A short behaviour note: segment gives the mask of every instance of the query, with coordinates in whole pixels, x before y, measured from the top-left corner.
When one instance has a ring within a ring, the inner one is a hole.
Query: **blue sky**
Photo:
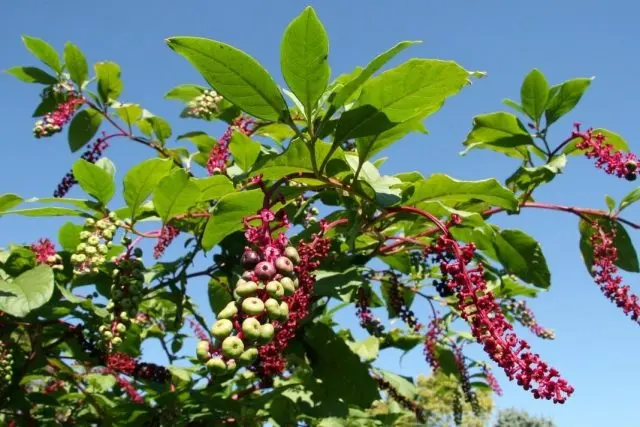
[[[597,76],[581,104],[550,133],[555,144],[568,136],[573,121],[617,131],[635,148],[637,110],[633,100],[640,98],[640,86],[632,82],[640,63],[634,53],[640,32],[637,22],[638,5],[628,1],[541,1],[515,6],[515,2],[489,0],[484,2],[367,2],[358,0],[346,2],[313,2],[331,37],[330,62],[334,76],[366,63],[369,59],[401,40],[421,40],[425,43],[402,54],[393,64],[413,56],[456,60],[467,69],[488,71],[486,79],[478,80],[426,121],[429,136],[410,136],[382,154],[391,156],[382,169],[386,174],[416,169],[424,174],[443,172],[464,180],[495,176],[504,181],[517,163],[490,152],[475,151],[463,157],[457,156],[474,115],[499,110],[503,97],[518,98],[521,79],[531,69],[538,66],[553,84],[577,76]],[[138,103],[173,122],[175,135],[194,129],[220,133],[222,128],[178,119],[180,104],[163,100],[162,95],[175,84],[203,82],[185,60],[167,49],[162,39],[177,35],[205,36],[232,44],[253,55],[282,83],[279,67],[279,43],[284,26],[309,3],[293,1],[267,2],[128,1],[86,2],[67,0],[63,2],[4,2],[0,8],[1,70],[14,65],[36,65],[36,60],[23,48],[19,35],[26,34],[46,39],[59,49],[69,40],[82,47],[91,62],[110,59],[122,65],[125,88],[122,101]],[[506,395],[496,400],[498,407],[518,406],[536,414],[552,416],[560,426],[634,425],[638,370],[634,369],[640,330],[601,295],[584,268],[578,249],[577,219],[567,214],[535,210],[516,217],[495,217],[500,226],[521,228],[540,240],[552,272],[552,288],[530,304],[542,324],[557,331],[556,342],[536,341],[526,330],[521,333],[550,364],[557,367],[577,390],[564,407],[537,401],[499,374]],[[33,110],[38,100],[37,89],[5,75],[0,78],[3,162],[0,172],[1,192],[14,192],[26,197],[49,196],[76,156],[70,154],[64,136],[36,141],[31,135]],[[538,193],[537,200],[603,208],[605,193],[618,200],[635,186],[595,170],[587,159],[571,158],[564,174]],[[0,221],[0,244],[32,241],[41,236],[55,236],[62,220],[3,217]],[[118,165],[118,179],[135,162],[152,155],[141,148],[123,140],[114,142],[107,155]],[[427,371],[419,349],[398,361],[397,352],[382,355],[381,365],[411,375]],[[206,284],[202,280],[190,284],[191,295],[206,302]],[[156,346],[149,346],[149,358],[161,359]],[[637,219],[640,211],[632,206],[624,216]],[[355,324],[351,316],[341,315],[351,326]]]

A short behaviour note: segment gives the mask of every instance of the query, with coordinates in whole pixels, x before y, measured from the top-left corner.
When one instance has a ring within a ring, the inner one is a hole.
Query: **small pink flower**
[[[64,125],[66,125],[71,119],[79,107],[84,101],[83,99],[72,94],[66,101],[58,105],[56,109],[52,112],[48,113],[41,119],[35,123],[33,131],[36,138],[48,137],[61,131]]]

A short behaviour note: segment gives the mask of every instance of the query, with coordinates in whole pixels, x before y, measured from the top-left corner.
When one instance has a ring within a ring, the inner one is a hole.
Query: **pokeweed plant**
[[[209,86],[181,83],[164,96],[185,104],[181,116],[205,130],[218,121],[228,126],[220,138],[198,129],[173,138],[170,122],[133,102],[124,102],[120,66],[107,60],[90,67],[78,46],[67,42],[61,55],[44,40],[23,36],[27,49],[48,68],[15,67],[6,71],[24,82],[42,85],[33,133],[40,140],[66,131],[71,152],[85,151],[49,197],[26,199],[8,192],[0,197],[0,215],[70,217],[56,236],[9,246],[0,253],[0,417],[6,425],[356,425],[389,425],[408,418],[428,425],[434,414],[420,397],[413,379],[374,367],[379,354],[390,347],[406,351],[423,346],[426,368],[440,379],[431,394],[444,395],[456,423],[462,423],[464,414],[486,415],[488,392],[503,393],[491,369],[499,369],[535,398],[563,404],[575,392],[569,381],[513,329],[516,321],[542,339],[555,339],[554,332],[539,325],[525,301],[550,287],[551,275],[540,245],[524,231],[500,228],[489,221],[502,211],[516,216],[522,209],[545,209],[568,213],[579,219],[581,253],[596,284],[627,315],[638,322],[640,304],[617,270],[639,272],[637,256],[626,230],[640,226],[619,215],[640,197],[635,189],[618,204],[608,198],[608,210],[550,204],[533,200],[537,188],[554,180],[571,156],[584,155],[608,173],[633,182],[639,172],[636,158],[620,136],[606,129],[581,130],[578,124],[562,143],[550,142],[547,131],[574,108],[590,85],[591,78],[576,78],[551,86],[539,69],[528,74],[522,84],[520,101],[504,101],[515,113],[503,111],[478,115],[464,143],[466,150],[489,149],[522,162],[504,184],[494,178],[466,182],[440,173],[409,172],[383,176],[377,155],[410,133],[425,132],[423,121],[484,73],[465,69],[454,61],[415,58],[379,73],[390,60],[418,42],[402,41],[352,72],[331,79],[328,35],[313,9],[307,7],[285,30],[280,49],[283,89],[253,57],[223,42],[197,37],[169,37],[165,44],[193,65]],[[152,155],[123,174],[122,200],[116,200],[115,165],[103,155],[116,137],[148,147]],[[187,295],[190,280],[209,277],[208,292],[215,320],[207,322],[196,302]],[[334,313],[351,305],[368,339],[355,340],[351,329],[335,322]],[[179,236],[185,242],[176,259],[159,261]],[[165,355],[142,354],[143,343],[159,339]],[[477,344],[487,355],[477,361],[464,353]],[[411,308],[416,297],[428,301],[427,314]],[[87,198],[67,198],[67,192],[77,184]],[[153,257],[145,257],[141,248],[146,240],[153,244]],[[193,261],[204,253],[209,263],[200,271]],[[391,329],[387,321],[398,317],[407,327]],[[197,340],[191,349],[183,347],[188,337]],[[464,320],[469,330],[451,328]],[[75,290],[81,286],[91,294],[82,296]],[[188,140],[192,150],[174,143]]]

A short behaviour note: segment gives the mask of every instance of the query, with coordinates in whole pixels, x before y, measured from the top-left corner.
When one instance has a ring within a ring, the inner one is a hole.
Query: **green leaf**
[[[57,72],[62,72],[62,65],[59,57],[55,49],[50,44],[43,40],[38,38],[27,36],[21,36],[27,49],[35,56],[45,64],[47,65]]]
[[[19,205],[23,202],[23,199],[19,196],[15,194],[11,193],[6,193],[1,195],[0,196],[0,213],[4,212],[15,207]]]
[[[406,352],[414,348],[423,342],[424,338],[423,334],[408,333],[397,328],[390,330],[390,332],[384,335],[384,340],[381,344],[381,349],[392,347],[397,348]]]
[[[74,115],[69,127],[68,138],[69,145],[72,152],[76,152],[87,144],[96,134],[102,122],[102,116],[98,111],[91,109],[85,109]]]
[[[543,73],[537,69],[533,69],[525,78],[521,87],[521,100],[522,106],[527,115],[538,125],[545,110],[549,94],[549,85]]]
[[[79,159],[74,164],[72,168],[74,176],[84,191],[95,198],[105,206],[112,198],[115,192],[115,183],[113,177],[106,171],[98,166],[83,159]]]
[[[88,66],[86,58],[80,49],[75,45],[67,41],[64,48],[64,56],[65,64],[69,72],[72,81],[74,81],[80,88],[88,77]]]
[[[313,166],[309,150],[303,141],[297,139],[292,142],[282,154],[267,160],[259,165],[252,175],[263,174],[263,179],[278,179],[290,174],[298,172],[313,172]],[[344,154],[340,148],[333,153],[331,161],[328,164],[327,170],[331,170],[332,164],[341,171],[348,170],[348,166],[343,162]],[[315,144],[316,164],[321,164],[322,160],[329,154],[330,144],[318,141]]]
[[[400,392],[404,396],[410,399],[414,399],[417,392],[416,387],[410,379],[393,373],[388,371],[382,370],[378,370],[378,371],[386,381],[390,383],[392,387]]]
[[[177,86],[173,88],[164,95],[165,99],[172,99],[179,100],[186,103],[201,95],[205,92],[206,88],[202,86],[191,84],[183,84]]]
[[[234,131],[229,145],[229,149],[236,163],[243,171],[247,172],[251,170],[261,151],[262,146],[260,143],[253,140],[243,133]]]
[[[24,317],[32,311],[46,304],[51,298],[53,294],[54,284],[54,277],[52,269],[47,266],[42,265],[34,268],[23,273],[11,282],[0,280],[0,310],[17,317]]]
[[[509,210],[516,210],[519,204],[517,199],[513,193],[504,187],[495,179],[490,179],[475,181],[460,181],[443,174],[434,174],[426,179],[415,183],[413,193],[406,204],[413,205],[426,200],[440,201],[448,204],[452,202],[462,202],[472,200],[481,200],[496,206],[502,207]]]
[[[508,98],[503,100],[503,104],[504,104],[515,110],[515,111],[520,113],[524,115],[526,115],[526,113],[521,105],[516,102]]]
[[[116,100],[123,90],[123,83],[120,77],[121,75],[121,71],[119,65],[113,62],[106,61],[97,63],[94,66],[96,74],[98,87],[98,92],[102,101],[107,104],[111,101]]]
[[[37,83],[47,85],[52,85],[57,83],[58,81],[55,77],[36,67],[25,67],[17,66],[5,70],[5,72],[14,76],[20,80],[27,83]]]
[[[639,200],[640,200],[640,187],[639,187],[635,189],[634,189],[621,200],[620,203],[618,210],[621,211]],[[3,210],[0,206],[0,212]],[[0,205],[1,207],[1,203],[0,201]]]
[[[427,131],[422,122],[422,119],[415,119],[417,120],[408,121],[376,135],[357,139],[356,144],[358,150],[358,154],[361,162],[371,158],[387,147],[401,139],[408,134],[412,132],[418,132],[423,134],[427,134]]]
[[[153,192],[152,199],[156,210],[163,221],[163,223],[167,223],[170,219],[177,215],[185,213],[200,200],[200,190],[197,184],[189,179],[189,174],[183,169],[176,169],[169,175],[161,179]]]
[[[112,389],[116,384],[116,380],[114,376],[109,374],[110,375],[95,373],[91,373],[84,376],[88,384],[94,393],[103,393],[107,391]]]
[[[321,380],[331,398],[341,400],[350,405],[354,405],[364,408],[368,408],[374,400],[379,398],[376,384],[369,374],[367,366],[361,362],[358,356],[351,351],[344,341],[339,337],[328,326],[317,323],[308,328],[303,338],[308,348],[307,353],[311,362],[315,377]]]
[[[558,85],[552,86],[549,91],[548,100],[545,113],[546,125],[549,126],[574,108],[580,100],[584,93],[591,84],[593,77],[589,78],[577,78],[566,81]]]
[[[614,210],[616,206],[615,198],[614,200],[610,195],[606,195],[605,200],[606,203],[610,213],[612,213]]]
[[[214,277],[209,281],[208,288],[208,293],[210,305],[213,311],[216,315],[225,308],[227,304],[233,300],[233,296],[226,285],[227,281],[226,277]],[[224,282],[220,279],[224,279]]]
[[[287,139],[292,138],[295,134],[291,127],[281,123],[273,123],[263,126],[261,126],[256,130],[254,134],[258,136],[264,136],[270,138],[280,144]]]
[[[141,118],[143,113],[143,109],[137,104],[132,104],[120,104],[114,108],[120,118],[131,128]]]
[[[263,194],[261,190],[253,190],[227,194],[221,198],[215,206],[205,228],[202,243],[204,249],[208,250],[212,248],[222,241],[225,237],[236,231],[243,229],[243,224],[242,220],[245,216],[254,215],[261,208],[263,201]]]
[[[562,169],[566,166],[566,155],[560,155],[554,157],[551,161],[543,165],[535,167],[521,167],[512,175],[506,180],[507,186],[513,190],[518,189],[526,193],[531,191],[541,184],[550,182],[557,174],[561,173]]]
[[[33,208],[8,211],[0,213],[2,215],[14,214],[31,217],[46,216],[82,216],[89,217],[90,215],[85,212],[73,209],[66,208],[62,207],[42,207],[40,208]]]
[[[80,242],[80,234],[83,229],[83,225],[78,225],[72,222],[67,222],[60,228],[58,236],[58,240],[60,244],[64,250],[73,253],[77,247]]]
[[[485,148],[500,151],[528,145],[533,145],[533,139],[519,119],[514,114],[503,112],[496,112],[475,116],[473,120],[473,129],[468,135],[463,144],[468,147],[465,152],[475,148]]]
[[[166,40],[169,47],[186,58],[203,76],[207,81],[218,93],[250,115],[265,120],[277,121],[284,117],[288,111],[286,104],[276,83],[264,68],[253,58],[247,54],[227,44],[205,38],[195,37],[173,37]]]
[[[203,178],[195,179],[195,182],[198,186],[201,192],[201,201],[216,200],[230,193],[234,192],[235,189],[230,179],[223,175],[216,175]]]
[[[344,85],[337,93],[331,102],[334,108],[338,108],[348,101],[352,94],[353,94],[377,71],[389,61],[402,51],[408,47],[415,44],[421,44],[421,41],[402,41],[394,46],[390,49],[377,56],[362,70],[351,80]]]
[[[519,230],[510,229],[506,229],[495,235],[497,236],[494,242],[495,249],[499,260],[508,271],[516,275],[525,281],[541,288],[548,288],[551,283],[551,276],[546,261],[539,243],[529,235]]]
[[[160,141],[164,144],[166,140],[172,135],[172,131],[170,126],[168,122],[164,119],[158,116],[151,116],[143,119],[142,122],[147,122],[155,135]]]
[[[413,59],[370,80],[363,87],[358,103],[358,107],[343,113],[338,121],[334,141],[345,141],[352,138],[370,136],[390,129],[393,125],[415,119],[422,119],[440,109],[446,99],[460,91],[469,81],[470,74],[455,62],[449,61],[421,59]]]
[[[124,187],[123,196],[127,205],[131,210],[131,217],[135,219],[137,210],[152,193],[158,184],[171,170],[172,164],[170,160],[154,158],[144,161],[130,169],[124,177]]]
[[[317,103],[327,86],[329,81],[331,71],[328,63],[329,43],[326,31],[312,7],[307,6],[302,13],[291,22],[285,31],[281,45],[281,68],[284,79],[291,90],[303,104],[307,117],[311,117]]]
[[[373,336],[364,339],[356,342],[347,342],[352,351],[360,357],[363,362],[369,362],[374,360],[377,358],[379,350],[379,339]]]
[[[640,271],[640,266],[637,254],[632,241],[626,230],[620,223],[607,220],[601,217],[590,216],[590,221],[597,221],[606,233],[610,233],[613,229],[615,232],[614,245],[618,251],[618,259],[614,264],[623,270],[636,273]],[[579,223],[580,237],[580,250],[587,269],[593,275],[591,268],[593,264],[593,248],[590,241],[593,231],[591,223],[581,219]]]
[[[594,136],[600,133],[605,136],[604,143],[611,145],[614,150],[627,152],[629,150],[629,146],[625,139],[618,134],[607,129],[597,128],[592,131]],[[569,142],[563,149],[563,153],[567,155],[579,155],[584,154],[588,150],[581,150],[577,149],[576,145],[581,141],[581,138],[576,137]]]

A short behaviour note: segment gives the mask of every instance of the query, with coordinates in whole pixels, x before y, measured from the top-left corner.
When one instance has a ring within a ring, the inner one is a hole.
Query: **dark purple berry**
[[[258,279],[265,280],[269,280],[274,277],[276,273],[276,269],[272,263],[265,261],[263,261],[258,263],[255,267],[254,271]]]
[[[260,261],[260,257],[258,253],[254,251],[249,249],[250,250],[245,250],[241,258],[242,265],[247,269],[254,268]]]

